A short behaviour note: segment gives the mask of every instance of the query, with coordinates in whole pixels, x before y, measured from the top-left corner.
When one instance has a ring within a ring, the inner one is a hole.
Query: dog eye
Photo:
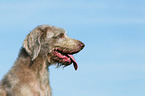
[[[64,33],[61,33],[57,36],[60,38],[64,38]]]
[[[52,38],[56,39],[63,38],[64,38],[64,33],[60,33],[60,34]]]

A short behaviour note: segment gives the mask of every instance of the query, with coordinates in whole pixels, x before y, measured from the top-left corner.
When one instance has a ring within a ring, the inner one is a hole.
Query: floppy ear
[[[37,29],[34,29],[31,33],[30,32],[26,38],[23,43],[23,46],[32,58],[32,61],[37,58],[37,57],[39,53],[41,48],[41,44],[40,40],[41,36],[42,35],[41,30],[40,30],[36,28]]]

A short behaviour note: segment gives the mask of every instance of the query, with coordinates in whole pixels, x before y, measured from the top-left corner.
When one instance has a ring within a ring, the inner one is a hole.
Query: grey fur
[[[51,90],[49,82],[49,74],[48,67],[53,64],[55,64],[58,66],[67,66],[73,63],[71,59],[66,56],[59,58],[59,53],[56,54],[55,51],[57,52],[61,52],[65,54],[73,54],[79,52],[82,48],[83,50],[84,45],[83,43],[77,40],[68,37],[64,29],[49,25],[41,25],[37,27],[31,32],[30,32],[26,38],[23,43],[23,47],[21,49],[18,57],[14,65],[9,72],[5,75],[0,84],[0,96],[52,96],[51,94]]]

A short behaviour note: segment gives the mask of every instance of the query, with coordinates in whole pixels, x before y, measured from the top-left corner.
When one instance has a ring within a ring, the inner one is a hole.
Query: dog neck
[[[51,91],[49,83],[49,74],[48,69],[49,65],[47,63],[47,59],[42,56],[38,56],[34,61],[31,60],[31,56],[28,54],[24,48],[21,48],[21,50],[19,54],[19,56],[13,68],[14,69],[19,68],[19,70],[26,72],[27,69],[27,73],[28,72],[27,74],[16,73],[18,74],[23,75],[28,75],[28,74],[29,73],[30,73],[32,74],[29,74],[31,77],[36,77],[32,79],[34,79],[38,80],[36,81],[39,86],[37,87],[40,87],[35,89],[39,89],[38,92],[39,90],[39,95],[42,96],[51,96]],[[25,83],[29,84],[29,79],[27,82],[27,79]],[[28,76],[24,76],[22,77],[26,77]],[[31,75],[34,75],[32,76]]]
[[[25,48],[22,47],[20,51],[19,56],[17,60],[16,65],[18,65],[18,64],[22,66],[24,66],[36,71],[36,70],[39,71],[44,70],[44,69],[48,70],[49,63],[48,65],[47,61],[48,60],[44,57],[40,55],[33,61],[31,60],[32,58],[25,49]],[[21,62],[23,63],[18,63]]]

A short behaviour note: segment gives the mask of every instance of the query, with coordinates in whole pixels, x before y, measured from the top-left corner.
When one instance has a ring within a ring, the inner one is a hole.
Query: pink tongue
[[[68,56],[69,56],[73,63],[73,65],[76,71],[78,68],[78,67],[77,63],[75,59],[72,55],[68,54]]]

